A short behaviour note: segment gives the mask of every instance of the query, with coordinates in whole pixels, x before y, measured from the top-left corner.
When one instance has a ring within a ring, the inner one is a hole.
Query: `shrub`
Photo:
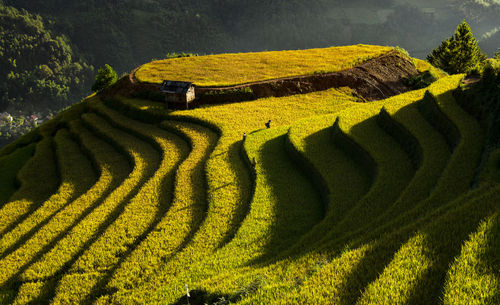
[[[405,49],[401,47],[397,46],[393,48],[395,49],[394,50],[405,56],[410,57],[409,52]]]
[[[487,87],[491,87],[500,82],[500,59],[488,59],[485,63],[482,75],[484,83]]]
[[[179,53],[173,52],[171,53],[167,53],[165,57],[167,59],[174,58],[191,57],[195,56],[199,56],[199,54],[195,53],[189,53],[181,52]]]
[[[406,85],[414,89],[420,89],[428,87],[428,86],[434,82],[439,79],[439,77],[434,70],[431,69],[417,75],[413,76],[410,77],[403,80]]]
[[[427,56],[427,60],[433,65],[451,74],[466,73],[471,74],[479,71],[483,62],[486,58],[486,56],[480,49],[467,22],[463,21],[457,28],[454,35],[444,41]]]
[[[107,87],[108,87],[117,81],[117,74],[112,67],[107,64],[104,65],[104,66],[99,69],[94,82],[91,89],[94,92],[99,91]]]

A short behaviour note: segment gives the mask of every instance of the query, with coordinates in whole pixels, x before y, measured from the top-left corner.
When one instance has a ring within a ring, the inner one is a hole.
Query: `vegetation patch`
[[[439,79],[439,77],[434,70],[428,70],[424,72],[419,74],[419,75],[407,78],[404,81],[407,85],[414,89],[421,89],[427,87],[434,82]]]
[[[27,146],[17,150],[11,154],[0,158],[0,170],[2,174],[0,177],[0,185],[2,185],[2,188],[0,192],[0,206],[8,200],[13,193],[17,190],[19,182],[17,179],[17,174],[19,171],[33,154],[36,144],[31,144]]]

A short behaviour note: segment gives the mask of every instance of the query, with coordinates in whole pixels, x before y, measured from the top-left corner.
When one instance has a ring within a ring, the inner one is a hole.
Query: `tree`
[[[107,64],[104,65],[104,66],[99,69],[97,75],[96,75],[94,83],[91,88],[93,92],[99,91],[107,87],[108,87],[117,81],[117,74],[112,67]]]
[[[451,74],[464,73],[470,73],[475,71],[479,71],[482,64],[487,57],[480,49],[475,38],[474,37],[469,25],[466,21],[463,21],[457,28],[454,35],[443,42],[427,56],[427,60],[433,65]]]
[[[500,60],[500,47],[497,52],[495,54],[495,59]]]

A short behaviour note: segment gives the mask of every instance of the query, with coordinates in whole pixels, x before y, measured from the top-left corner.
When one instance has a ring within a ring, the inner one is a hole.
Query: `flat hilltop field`
[[[440,74],[429,86],[367,103],[349,87],[247,101],[236,100],[184,110],[168,110],[164,103],[128,96],[98,93],[88,97],[0,151],[1,190],[0,195],[0,304],[189,304],[193,305],[258,304],[390,304],[407,305],[500,304],[500,149],[485,146],[487,134],[479,120],[465,109],[458,91],[471,92],[462,82],[464,76]],[[152,62],[136,70],[139,81],[159,82],[165,78],[183,79],[207,86],[229,85],[286,76],[344,69],[394,50],[386,47],[360,45],[311,50],[201,56]],[[434,69],[427,62],[411,60],[421,72]]]
[[[293,76],[306,75],[317,73],[334,72],[350,68],[362,61],[380,56],[392,50],[392,47],[386,47],[366,45],[356,45],[354,46],[346,46],[304,50],[260,52],[254,53],[223,54],[174,58],[150,62],[140,67],[135,74],[136,78],[141,82],[160,83],[167,79],[192,82],[196,85],[205,87],[228,86]]]

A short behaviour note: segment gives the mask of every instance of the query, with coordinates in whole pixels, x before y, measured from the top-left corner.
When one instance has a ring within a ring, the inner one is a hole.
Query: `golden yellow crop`
[[[0,206],[6,203],[9,199],[17,190],[19,186],[18,184],[17,175],[20,170],[32,156],[33,156],[36,144],[33,143],[31,144],[19,149],[8,155],[0,157],[0,172],[2,173],[0,176],[0,184],[2,187],[0,190]]]
[[[285,77],[311,74],[319,72],[334,72],[353,67],[363,59],[378,57],[392,50],[392,47],[382,47],[367,45],[357,45],[353,46],[346,46],[304,50],[230,54],[223,54],[178,58],[155,61],[141,66],[136,72],[137,79],[142,82],[160,83],[166,80],[190,81],[199,86],[225,86]]]
[[[4,234],[15,227],[22,216],[34,210],[56,191],[59,184],[59,174],[57,173],[55,156],[52,145],[53,138],[48,137],[40,141],[36,146],[36,150],[34,155],[24,166],[18,174],[18,178],[22,186],[12,196],[9,202],[3,205],[0,209],[0,235]],[[39,182],[44,180],[44,185]]]
[[[45,226],[44,223],[49,220],[62,209],[87,190],[95,180],[95,175],[92,167],[89,161],[81,152],[77,144],[72,141],[67,130],[61,128],[55,136],[56,149],[59,162],[59,167],[61,174],[62,182],[58,190],[41,206],[29,215],[12,230],[2,236],[0,240],[0,247],[2,254],[0,261],[0,283],[5,285],[8,281],[17,280],[19,270],[24,269],[34,262],[43,250],[44,247],[60,234],[64,233],[64,229],[70,224],[58,222],[54,225]]]
[[[77,253],[83,251],[84,245],[89,242],[106,218],[120,201],[121,197],[114,195],[112,191],[121,189],[120,184],[130,187],[125,179],[130,171],[128,161],[109,145],[97,138],[84,127],[80,121],[75,120],[70,122],[71,129],[80,140],[82,144],[92,154],[99,171],[99,177],[97,181],[90,189],[71,204],[67,206],[54,216],[53,220],[46,225],[44,229],[64,232],[63,227],[73,225],[63,238],[56,243],[52,248],[27,269],[21,277],[25,280],[32,281],[49,277],[62,271],[63,266],[73,259]]]
[[[119,126],[122,130],[114,128],[102,130],[105,134],[124,150],[128,150],[133,157],[140,184],[137,193],[132,192],[134,198],[126,198],[122,205],[120,213],[113,221],[75,262],[69,270],[84,274],[88,273],[92,280],[86,281],[77,281],[82,275],[74,276],[70,274],[64,277],[58,289],[64,295],[64,291],[81,291],[80,295],[71,302],[82,302],[84,297],[93,290],[109,269],[119,262],[121,257],[141,234],[148,234],[151,227],[166,211],[169,207],[174,175],[178,163],[187,155],[187,146],[179,137],[145,124],[131,120],[106,109],[100,104],[90,105],[109,121]],[[93,113],[83,116],[89,123],[100,126],[105,125],[104,120]],[[147,140],[151,145],[129,135],[134,134]],[[102,274],[95,274],[96,270]],[[126,194],[130,190],[124,190]]]
[[[164,121],[161,126],[180,134],[190,142],[191,152],[178,168],[175,181],[174,199],[167,213],[157,225],[155,229],[138,247],[116,272],[109,286],[122,289],[138,285],[156,271],[165,261],[170,259],[187,244],[202,222],[207,209],[205,170],[205,164],[210,152],[214,147],[218,138],[217,134],[206,128],[198,125],[177,121]]]
[[[492,178],[478,176],[483,146],[483,132],[478,122],[455,103],[453,94],[464,75],[448,76],[436,70],[440,79],[425,89],[412,91],[380,101],[361,103],[348,87],[305,94],[220,105],[209,105],[186,111],[168,111],[162,103],[119,97],[102,99],[95,95],[59,115],[36,131],[42,136],[34,155],[18,174],[21,185],[9,202],[0,209],[0,248],[0,303],[23,304],[42,302],[57,304],[80,303],[109,304],[169,304],[186,302],[186,288],[194,295],[203,293],[206,304],[421,304],[495,301],[498,293],[497,260],[500,187]],[[336,70],[352,66],[356,62],[388,52],[391,48],[360,45],[313,50],[215,55],[158,61],[142,66],[136,74],[141,81],[159,82],[165,78],[188,80],[205,85],[226,85],[272,78]],[[51,189],[39,195],[35,179],[46,179]],[[420,72],[435,69],[424,61],[414,60]],[[50,164],[36,164],[47,159]]]
[[[251,197],[251,184],[247,168],[240,156],[242,133],[249,133],[253,130],[265,128],[264,123],[271,119],[271,126],[280,126],[287,125],[298,119],[318,114],[335,112],[355,105],[356,98],[336,89],[325,91],[280,98],[269,98],[248,102],[202,108],[186,111],[173,112],[172,115],[187,119],[193,118],[204,121],[219,129],[221,136],[207,164],[208,199],[209,207],[204,222],[189,244],[161,269],[158,275],[162,278],[151,282],[155,287],[163,281],[170,281],[174,279],[172,275],[180,272],[226,243],[234,235],[246,213]],[[139,294],[152,292],[154,288],[147,288],[133,292]],[[276,112],[277,107],[282,111]]]

